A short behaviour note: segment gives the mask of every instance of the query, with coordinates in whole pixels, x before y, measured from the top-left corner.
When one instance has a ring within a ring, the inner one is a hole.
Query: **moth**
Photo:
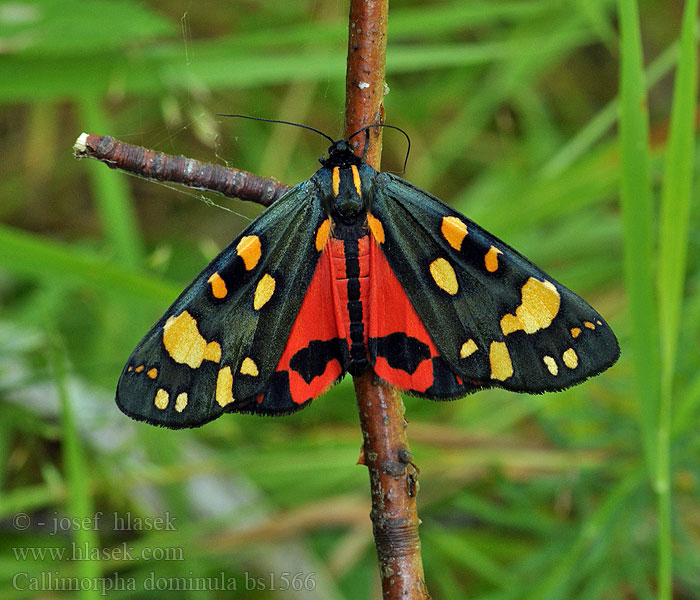
[[[370,368],[376,376],[409,394],[435,400],[454,399],[491,386],[535,394],[567,388],[609,368],[620,355],[615,333],[591,306],[512,248],[434,196],[395,175],[375,170],[352,152],[350,139],[333,141],[319,169],[311,178],[298,184],[261,214],[194,279],[134,349],[119,379],[116,396],[119,409],[135,419],[170,428],[197,427],[229,412],[281,415],[300,410],[348,374],[358,376]]]

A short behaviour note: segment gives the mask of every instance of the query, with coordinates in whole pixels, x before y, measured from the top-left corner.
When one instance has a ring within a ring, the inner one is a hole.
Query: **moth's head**
[[[343,139],[334,141],[328,150],[328,156],[319,159],[321,165],[328,168],[339,167],[344,168],[353,165],[359,166],[363,163],[362,159],[354,154],[351,143]]]

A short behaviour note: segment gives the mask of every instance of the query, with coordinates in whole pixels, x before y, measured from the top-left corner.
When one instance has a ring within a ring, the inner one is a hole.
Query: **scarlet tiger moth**
[[[227,412],[281,415],[301,409],[349,373],[358,376],[371,367],[378,377],[412,395],[438,400],[456,398],[484,388],[499,387],[519,392],[538,393],[565,389],[605,370],[617,360],[620,351],[613,331],[592,307],[516,251],[432,195],[394,175],[376,171],[353,153],[348,139],[334,141],[314,176],[296,185],[256,219],[196,277],[136,347],[123,370],[115,397],[121,410],[135,419],[171,428],[197,427]]]

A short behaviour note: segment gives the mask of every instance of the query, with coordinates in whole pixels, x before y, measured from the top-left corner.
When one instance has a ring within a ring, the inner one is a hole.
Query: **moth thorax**
[[[366,211],[366,203],[362,193],[362,184],[358,168],[355,164],[350,166],[342,167],[337,166],[332,169],[331,177],[332,199],[332,212],[342,219],[353,219],[362,213]]]

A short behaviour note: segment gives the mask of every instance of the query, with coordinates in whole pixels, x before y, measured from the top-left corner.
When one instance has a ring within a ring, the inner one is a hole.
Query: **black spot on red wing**
[[[396,332],[383,337],[375,338],[370,339],[370,343],[375,349],[374,354],[378,357],[384,357],[391,368],[402,370],[412,375],[422,362],[430,358],[431,353],[428,345],[415,338],[400,332]]]
[[[347,353],[347,344],[343,339],[335,338],[334,339],[322,341],[316,340],[311,341],[308,346],[296,352],[292,357],[289,363],[290,367],[300,375],[308,385],[316,377],[322,375],[325,371],[328,363],[337,359],[342,367],[346,361],[345,356]]]
[[[439,356],[432,358],[433,368],[433,384],[423,393],[430,398],[443,399],[456,398],[489,386],[480,384],[477,382],[461,382],[443,359]]]
[[[254,404],[258,406],[251,406],[250,412],[269,415],[282,415],[294,412],[308,405],[308,401],[300,404],[293,401],[290,391],[289,373],[286,371],[276,371],[272,375],[264,393]]]

